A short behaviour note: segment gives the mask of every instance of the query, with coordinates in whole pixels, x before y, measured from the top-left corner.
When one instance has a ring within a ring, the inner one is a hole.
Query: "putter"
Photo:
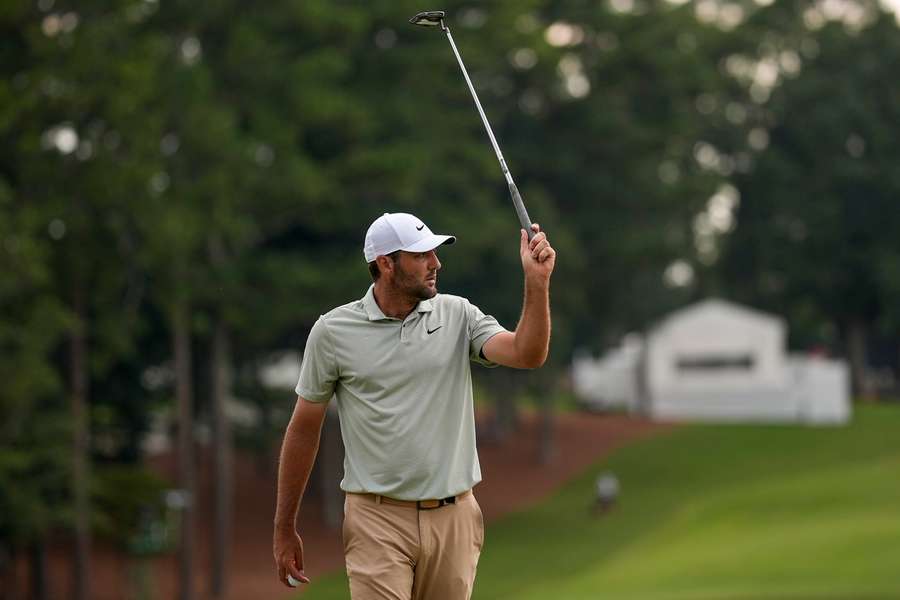
[[[417,14],[408,21],[412,24],[427,27],[439,27],[446,35],[472,96],[498,160],[502,171],[507,181],[511,197],[521,226],[527,233],[529,241],[535,234],[531,227],[531,221],[523,203],[521,196],[514,182],[481,104],[448,27],[444,23],[445,11],[425,11]]]

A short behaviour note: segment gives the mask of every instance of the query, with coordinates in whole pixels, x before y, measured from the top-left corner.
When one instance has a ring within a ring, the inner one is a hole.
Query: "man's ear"
[[[390,257],[381,255],[381,256],[376,257],[376,262],[382,275],[393,274],[394,268],[395,267],[394,262]]]

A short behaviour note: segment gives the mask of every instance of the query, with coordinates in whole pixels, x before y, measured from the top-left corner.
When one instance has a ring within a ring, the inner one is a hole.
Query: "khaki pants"
[[[467,600],[471,595],[484,535],[482,512],[471,492],[453,504],[431,509],[419,509],[414,506],[403,506],[377,501],[374,496],[363,494],[346,494],[343,542],[352,600]]]

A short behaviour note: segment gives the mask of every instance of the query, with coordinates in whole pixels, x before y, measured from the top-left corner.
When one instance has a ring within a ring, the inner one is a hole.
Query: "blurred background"
[[[552,291],[554,328],[550,362],[537,372],[474,369],[487,536],[475,592],[476,598],[900,598],[900,165],[900,33],[894,0],[505,0],[428,5],[405,1],[2,0],[0,9],[0,597],[10,599],[235,598],[297,596],[277,583],[271,551],[276,459],[308,330],[322,312],[363,295],[370,281],[360,250],[367,225],[383,212],[414,212],[438,232],[454,233],[459,243],[442,251],[440,290],[466,296],[513,329],[522,304],[517,225],[505,183],[446,38],[406,23],[419,10],[442,9],[533,220],[546,229],[559,255]],[[300,520],[312,583],[304,598],[347,598],[340,546],[341,439],[332,415]]]

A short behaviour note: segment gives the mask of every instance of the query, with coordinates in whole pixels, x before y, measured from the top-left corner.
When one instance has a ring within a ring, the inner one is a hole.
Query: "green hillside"
[[[622,450],[537,508],[491,526],[479,573],[476,598],[627,598],[631,599],[708,598],[900,598],[900,410],[878,409],[859,410],[852,427],[833,429],[814,429],[791,427],[695,426]],[[613,470],[621,479],[623,494],[617,511],[594,519],[588,513],[593,480],[600,470]]]
[[[602,598],[647,600],[900,598],[900,409],[882,406],[859,409],[851,427],[818,429],[788,426],[690,426],[621,450],[532,510],[510,516],[489,526],[476,585],[475,599],[557,599]],[[620,506],[604,516],[594,517],[590,512],[595,475],[608,469],[618,474],[622,487]],[[347,597],[343,577],[318,581],[304,598]]]

